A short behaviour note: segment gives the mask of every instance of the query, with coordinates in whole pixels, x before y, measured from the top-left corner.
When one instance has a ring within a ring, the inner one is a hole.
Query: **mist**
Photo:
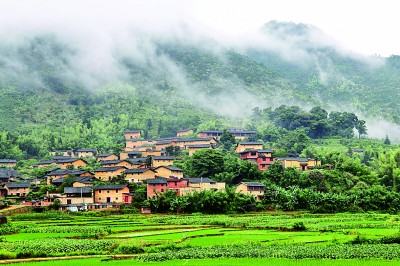
[[[332,51],[343,56],[357,61],[372,69],[384,66],[384,58],[361,56],[347,49],[338,42],[315,27],[304,24],[270,22],[252,31],[248,31],[238,36],[216,30],[197,20],[195,6],[181,1],[120,1],[116,3],[109,1],[86,1],[82,3],[78,1],[24,1],[0,1],[0,83],[5,80],[17,85],[22,89],[36,89],[46,87],[46,81],[41,74],[42,69],[54,71],[53,75],[61,80],[68,80],[70,85],[82,90],[88,90],[95,93],[98,88],[107,84],[130,82],[139,76],[146,82],[144,87],[157,93],[157,80],[164,80],[172,85],[176,93],[195,106],[231,118],[244,118],[250,115],[253,108],[277,107],[282,104],[311,107],[312,103],[288,97],[284,88],[274,91],[267,87],[265,95],[255,95],[249,86],[237,77],[213,76],[210,82],[218,90],[210,95],[208,88],[209,84],[193,81],[188,76],[187,69],[167,54],[160,52],[160,44],[180,44],[196,47],[216,57],[222,62],[226,62],[226,51],[234,50],[245,54],[252,49],[270,52],[278,55],[281,59],[306,69],[314,68],[318,70],[320,82],[324,83],[341,77],[335,72],[331,58],[325,52]],[[376,131],[382,124],[370,122],[369,127],[369,135],[381,138],[388,134]],[[43,64],[38,65],[37,58],[43,58]],[[132,69],[136,70],[141,74],[132,75]],[[397,130],[396,126],[390,125],[390,129]]]

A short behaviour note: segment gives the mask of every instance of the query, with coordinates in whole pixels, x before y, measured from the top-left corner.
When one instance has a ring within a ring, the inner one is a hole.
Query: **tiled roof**
[[[28,188],[30,187],[30,183],[24,182],[6,182],[5,185],[6,187],[11,188]]]
[[[104,160],[100,162],[102,164],[100,165],[111,164],[117,164],[123,161],[121,160]]]
[[[127,168],[122,166],[117,166],[115,167],[105,167],[94,170],[96,172],[110,172],[118,170],[122,168],[126,168],[125,169]]]
[[[72,159],[72,157],[70,156],[55,156],[51,157],[51,159],[56,161],[61,160]]]
[[[155,160],[173,160],[176,158],[173,156],[153,156],[151,157]]]
[[[161,166],[159,167],[164,167],[172,171],[182,171],[183,173],[183,170],[182,169],[175,166]]]
[[[103,153],[105,154],[100,154],[96,157],[107,157],[111,155],[114,155],[109,153]]]
[[[84,149],[79,149],[75,151],[77,152],[97,152],[97,149],[89,148],[82,148]]]
[[[93,190],[104,190],[108,189],[112,190],[116,189],[120,190],[128,186],[125,184],[111,184],[109,185],[100,185],[93,188]]]
[[[19,177],[19,175],[17,171],[12,168],[0,168],[0,178],[6,178],[15,177]]]
[[[148,184],[167,184],[167,179],[163,178],[156,178],[154,179],[147,179],[146,182]]]
[[[286,158],[277,158],[277,160],[282,161],[294,161],[303,162],[307,162],[310,160],[306,158],[292,157],[288,157]]]
[[[0,164],[5,163],[16,163],[17,161],[18,160],[10,159],[0,159]]]
[[[64,194],[71,194],[86,193],[90,193],[92,192],[92,188],[88,187],[65,187],[64,190]]]
[[[194,148],[208,148],[212,147],[211,144],[200,144],[196,145],[188,145],[188,147],[189,149]]]
[[[137,168],[133,169],[129,169],[125,170],[125,173],[129,174],[132,173],[142,173],[148,170],[153,171],[154,173],[154,171],[148,168]]]
[[[261,145],[264,143],[260,142],[239,142],[238,145]]]
[[[241,183],[247,186],[258,187],[265,187],[265,185],[261,183],[255,182],[243,182]]]
[[[216,183],[215,181],[209,178],[187,178],[189,181],[189,183]]]

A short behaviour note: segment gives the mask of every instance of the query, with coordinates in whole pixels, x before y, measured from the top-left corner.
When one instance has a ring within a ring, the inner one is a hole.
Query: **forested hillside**
[[[299,58],[284,56],[284,46],[280,52],[269,47],[240,49],[228,45],[224,46],[211,40],[192,41],[174,38],[156,38],[152,36],[135,36],[135,41],[113,49],[109,66],[102,61],[83,61],[86,51],[56,34],[32,35],[17,43],[6,40],[0,44],[0,111],[1,151],[3,157],[43,156],[48,150],[87,147],[95,147],[101,150],[118,150],[123,144],[122,131],[131,128],[142,130],[146,138],[162,137],[174,135],[178,129],[191,128],[195,130],[225,128],[234,126],[261,130],[261,138],[268,139],[264,134],[283,134],[280,128],[291,131],[307,129],[305,134],[312,138],[328,137],[332,134],[311,134],[307,130],[319,125],[313,124],[286,125],[270,112],[276,109],[298,113],[310,111],[313,107],[322,106],[327,113],[342,112],[383,119],[399,124],[399,104],[396,97],[399,93],[399,57],[381,58],[366,58],[343,53],[327,42],[323,43],[304,41],[316,29],[300,24],[270,22],[264,26],[263,33],[283,41],[291,40],[289,48],[298,49]],[[351,131],[334,135],[343,137],[354,137]],[[319,127],[331,122],[326,119]]]

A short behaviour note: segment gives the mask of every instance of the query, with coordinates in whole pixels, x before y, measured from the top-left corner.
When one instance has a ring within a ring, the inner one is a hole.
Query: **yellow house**
[[[238,153],[242,152],[246,150],[262,150],[263,148],[263,143],[261,142],[239,142],[236,147],[235,150],[236,153]]]
[[[174,177],[183,178],[183,170],[177,167],[173,166],[160,166],[154,169],[157,173],[157,176],[160,177],[166,177],[164,178]]]
[[[24,197],[29,193],[30,189],[30,184],[26,182],[6,182],[4,186],[4,187],[7,191],[7,196],[11,196]]]
[[[237,193],[248,194],[252,195],[258,200],[262,200],[264,195],[264,191],[265,185],[260,183],[254,182],[241,182],[236,188],[235,192]]]
[[[179,137],[189,135],[194,133],[195,132],[191,129],[187,129],[185,130],[180,130],[177,132],[177,136]]]
[[[35,165],[32,166],[35,167],[40,168],[51,167],[55,167],[59,166],[55,163],[57,162],[53,160],[49,160],[47,161],[42,161],[38,163]]]
[[[189,155],[190,156],[194,155],[192,154],[199,150],[206,149],[212,149],[212,145],[210,144],[201,144],[197,145],[188,145]]]
[[[138,168],[136,169],[129,169],[125,170],[125,180],[128,180],[129,182],[136,183],[143,182],[144,180],[151,179],[155,178],[155,176],[157,172],[151,169],[147,168]]]
[[[125,139],[129,140],[134,139],[139,139],[141,136],[140,130],[126,130],[128,131],[124,131],[124,135]]]
[[[64,178],[69,176],[82,177],[90,177],[93,175],[89,171],[76,169],[77,170],[63,169],[54,169],[46,174],[47,184],[48,185],[52,184],[52,182],[60,178]]]
[[[2,166],[11,167],[15,167],[17,163],[17,161],[13,159],[0,159],[0,167]]]
[[[72,186],[75,187],[90,187],[92,186],[94,182],[93,183],[93,178],[92,176],[88,177],[90,176],[86,177],[78,177],[76,181],[72,183]]]
[[[160,142],[157,142],[155,146],[156,150],[160,151],[161,150],[165,150],[167,147],[172,146],[178,146],[177,143],[177,141],[164,141]]]
[[[73,150],[55,150],[55,151],[48,153],[52,156],[70,156],[70,157],[74,156],[74,154]]]
[[[107,153],[105,154],[99,154],[97,157],[97,161],[101,162],[100,161],[114,160],[118,160],[119,158],[118,156],[114,154]]]
[[[76,159],[58,160],[57,163],[61,169],[66,169],[70,168],[73,169],[77,169],[80,167],[86,167],[87,165],[86,161],[85,161],[82,159],[78,159],[74,158]]]
[[[225,183],[223,182],[216,182],[208,178],[187,178],[189,182],[188,183],[188,187],[182,188],[181,187],[180,192],[182,196],[196,192],[200,192],[200,191],[204,190],[225,191]]]
[[[142,157],[155,156],[165,156],[166,153],[165,150],[156,150],[152,151],[143,151],[142,153]]]
[[[208,137],[204,138],[183,138],[176,141],[178,146],[183,150],[184,150],[188,149],[189,145],[215,145],[217,142],[215,138],[211,137]]]
[[[94,202],[92,190],[92,188],[90,187],[84,186],[86,187],[66,187],[64,188],[64,192],[60,199],[62,205],[66,205],[75,204],[77,205],[82,204],[93,204]]]
[[[124,184],[117,185],[113,185],[109,184],[111,185],[103,185],[97,186],[93,188],[94,194],[94,202],[97,203],[116,203],[120,204],[125,203],[130,203],[129,201],[129,197],[127,197],[128,192],[129,194],[129,189],[128,185]]]
[[[132,159],[137,158],[145,157],[147,156],[143,156],[141,151],[129,151],[125,152],[121,152],[120,155],[120,160]]]
[[[102,181],[109,181],[114,177],[118,177],[122,175],[123,173],[127,168],[122,166],[119,166],[115,167],[105,167],[95,170],[95,176],[96,178],[101,180]]]
[[[135,168],[135,163],[130,162],[130,160],[105,160],[100,162],[102,167],[112,167],[121,166],[125,167],[129,169],[130,168]]]
[[[288,167],[294,167],[298,169],[303,171],[312,169],[313,168],[316,166],[321,165],[321,161],[316,159],[306,158],[298,158],[292,157],[294,158],[288,157],[290,158],[277,158],[277,160],[281,162],[284,166],[285,168]]]
[[[175,157],[171,156],[153,156],[152,159],[152,167],[155,168],[159,167],[160,166],[164,166],[173,165],[173,164]]]
[[[95,157],[97,154],[97,149],[79,149],[75,151],[76,158],[77,157]]]

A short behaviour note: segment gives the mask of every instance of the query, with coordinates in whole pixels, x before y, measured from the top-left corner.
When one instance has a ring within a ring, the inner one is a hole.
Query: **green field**
[[[272,265],[312,265],[318,260],[318,265],[375,265],[398,265],[400,256],[400,216],[396,215],[373,213],[356,214],[346,213],[325,215],[296,212],[287,213],[275,212],[258,214],[228,215],[140,215],[134,214],[114,215],[103,213],[68,214],[53,212],[40,214],[35,213],[16,215],[9,218],[9,223],[0,227],[0,260],[50,257],[87,256],[88,258],[79,262],[79,266],[85,263],[92,265],[132,265],[132,259],[101,261],[119,255],[134,255],[135,265],[149,264],[160,265],[243,265],[255,265],[268,263]],[[23,265],[55,265],[54,261],[28,263]],[[63,260],[61,265],[77,265],[77,260]],[[101,255],[104,257],[89,259],[94,255]]]
[[[400,265],[400,261],[396,260],[388,261],[376,259],[360,260],[355,259],[345,260],[325,260],[305,259],[301,260],[285,259],[264,259],[242,258],[236,259],[232,258],[218,259],[219,260],[211,259],[176,260],[161,262],[141,262],[130,260],[124,260],[104,261],[97,259],[70,260],[58,261],[34,262],[29,262],[21,264],[7,264],[11,266],[15,265],[32,266],[74,266],[78,265],[83,266],[87,265],[94,266],[133,266],[131,265],[140,266],[150,265],[159,266],[173,266],[177,265],[194,266],[232,266],[253,265],[288,266],[312,266],[316,265],[323,266],[351,266],[355,265],[360,266],[374,266],[378,265],[383,266],[389,266]]]

